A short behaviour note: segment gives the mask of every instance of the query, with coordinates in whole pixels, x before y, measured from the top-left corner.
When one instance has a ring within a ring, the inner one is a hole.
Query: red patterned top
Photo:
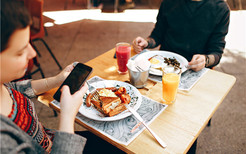
[[[28,134],[42,146],[47,152],[51,152],[52,143],[53,137],[54,139],[54,134],[55,132],[45,128],[42,125],[38,120],[38,118],[35,112],[34,105],[32,101],[21,93],[11,88],[7,87],[10,93],[11,97],[13,101],[12,111],[11,112],[8,116],[10,119],[24,131]]]

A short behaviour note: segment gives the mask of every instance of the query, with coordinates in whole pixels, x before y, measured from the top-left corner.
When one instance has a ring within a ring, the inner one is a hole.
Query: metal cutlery
[[[140,72],[144,72],[144,71],[141,67],[137,66],[135,68]]]
[[[92,98],[97,101],[99,101],[99,98],[100,96],[97,90],[95,92],[94,91],[92,95],[94,96]]]
[[[153,136],[162,147],[165,148],[167,145],[162,141],[160,137],[155,134],[148,126],[137,112],[126,104],[125,103],[126,108],[141,122]]]
[[[87,83],[89,92],[91,92],[95,90],[96,88],[88,83],[88,81],[85,82]]]
[[[189,65],[185,65],[186,68],[189,69],[192,67]]]

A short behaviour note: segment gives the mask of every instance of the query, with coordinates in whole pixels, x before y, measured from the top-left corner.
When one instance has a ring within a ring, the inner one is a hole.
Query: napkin
[[[131,70],[137,72],[144,72],[149,70],[151,64],[146,58],[142,57],[143,58],[137,58],[133,60],[131,59],[128,60],[127,67]]]

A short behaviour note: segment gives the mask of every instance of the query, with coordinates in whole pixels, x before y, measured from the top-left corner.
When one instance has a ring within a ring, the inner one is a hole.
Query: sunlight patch
[[[60,11],[54,11],[44,12],[43,15],[54,20],[54,23],[59,25],[78,21],[85,19],[97,20],[106,21],[115,21],[134,22],[150,22],[154,23],[156,22],[156,18],[158,11],[157,9],[145,9],[139,10],[141,9],[135,10],[125,10],[124,12],[120,13],[102,13],[101,10],[97,9],[87,9],[85,10],[80,10]]]

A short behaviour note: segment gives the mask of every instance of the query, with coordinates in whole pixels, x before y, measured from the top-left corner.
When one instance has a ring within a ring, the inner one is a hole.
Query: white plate
[[[148,59],[156,55],[157,55],[168,58],[173,58],[173,57],[180,63],[181,71],[184,72],[188,69],[184,66],[188,65],[188,63],[187,59],[180,55],[172,52],[157,50],[159,51],[155,51],[151,50],[152,51],[148,51],[144,53],[143,53],[136,57],[136,59],[140,58],[144,58]],[[149,72],[151,74],[159,76],[162,76],[162,72],[163,71],[159,70],[153,68],[153,65],[151,65],[151,68]],[[166,65],[163,60],[161,65],[164,66]]]
[[[128,104],[136,110],[140,107],[142,101],[142,97],[139,91],[133,86],[127,83],[119,81],[111,80],[105,80],[103,81],[95,82],[90,85],[94,86],[95,88],[114,87],[125,87],[127,92],[130,96],[131,98],[131,102]],[[96,107],[90,106],[92,107],[87,107],[85,103],[85,100],[87,96],[87,94],[86,94],[83,99],[84,102],[82,104],[79,110],[80,113],[84,116],[91,119],[99,121],[113,121],[122,119],[131,115],[131,113],[127,110],[124,111],[119,114],[112,117],[106,117],[101,113],[94,108]]]

